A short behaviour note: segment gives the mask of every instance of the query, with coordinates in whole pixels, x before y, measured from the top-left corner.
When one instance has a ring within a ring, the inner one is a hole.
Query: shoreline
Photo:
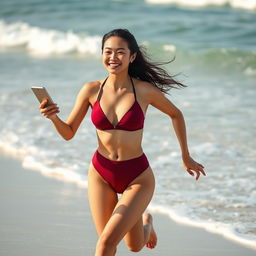
[[[1,242],[0,251],[2,255],[28,255],[34,253],[41,255],[48,253],[55,255],[93,255],[97,239],[97,235],[94,226],[90,212],[87,197],[87,190],[76,185],[47,177],[38,172],[23,168],[18,160],[11,156],[1,152],[0,154],[1,168],[1,197],[2,201],[1,212]],[[227,239],[217,234],[211,233],[202,229],[174,222],[167,215],[150,211],[153,215],[154,221],[154,227],[158,235],[158,244],[156,248],[152,250],[145,248],[138,255],[159,255],[166,256],[166,252],[175,256],[196,255],[198,256],[207,254],[209,256],[218,254],[223,255],[255,255],[255,250]],[[118,245],[117,256],[134,255],[134,253],[128,251],[123,241]]]

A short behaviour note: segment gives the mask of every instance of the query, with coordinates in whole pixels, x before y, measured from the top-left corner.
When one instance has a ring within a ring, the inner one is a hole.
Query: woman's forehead
[[[105,41],[104,45],[104,49],[108,48],[112,49],[116,49],[121,48],[125,50],[128,49],[128,45],[126,41],[126,40],[123,39],[123,38],[115,36],[113,36],[109,38]]]

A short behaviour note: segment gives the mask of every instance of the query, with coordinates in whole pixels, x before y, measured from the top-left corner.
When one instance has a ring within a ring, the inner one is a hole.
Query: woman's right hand
[[[59,113],[60,112],[58,107],[56,103],[46,106],[47,104],[47,99],[44,99],[41,103],[39,107],[39,109],[42,115],[47,118],[50,119],[52,119],[56,117],[57,113]]]

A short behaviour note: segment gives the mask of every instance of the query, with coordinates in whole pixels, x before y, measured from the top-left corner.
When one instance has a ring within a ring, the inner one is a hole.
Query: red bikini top
[[[135,99],[134,103],[126,113],[116,125],[114,125],[109,121],[107,117],[104,113],[100,105],[100,98],[103,91],[102,89],[106,82],[107,78],[106,78],[104,82],[101,86],[98,95],[97,99],[92,108],[91,115],[91,119],[96,128],[100,130],[109,130],[116,129],[128,131],[133,131],[138,130],[143,128],[144,124],[144,118],[145,120],[144,114],[138,102],[137,103],[135,88],[131,77],[131,80],[133,88]]]

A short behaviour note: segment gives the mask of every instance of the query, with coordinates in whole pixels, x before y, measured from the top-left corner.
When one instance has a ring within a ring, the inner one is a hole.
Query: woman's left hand
[[[204,166],[202,164],[198,163],[191,158],[190,156],[187,156],[182,158],[183,162],[183,166],[190,175],[194,176],[194,171],[196,174],[196,180],[198,180],[200,176],[201,172],[205,177],[206,175],[206,173],[204,171]]]

